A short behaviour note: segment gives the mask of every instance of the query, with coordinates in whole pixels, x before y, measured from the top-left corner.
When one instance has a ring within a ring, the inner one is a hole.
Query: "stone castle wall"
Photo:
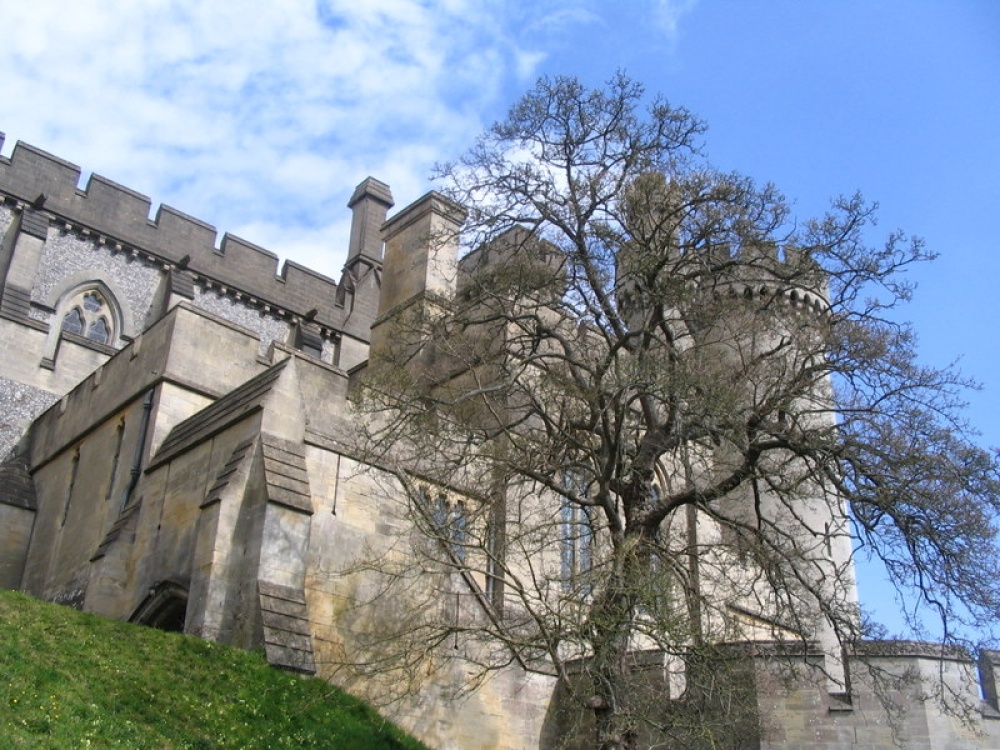
[[[438,247],[441,257],[428,255],[427,233],[448,234],[461,223],[460,211],[433,193],[383,222],[392,201],[387,185],[366,179],[350,201],[356,219],[342,284],[288,262],[279,274],[275,255],[226,234],[217,248],[214,228],[163,205],[151,220],[149,199],[95,174],[81,190],[79,167],[20,143],[8,159],[0,158],[0,239],[12,264],[31,257],[32,281],[26,297],[0,301],[0,346],[16,355],[0,359],[0,457],[32,425],[14,457],[0,465],[0,584],[113,617],[156,623],[154,591],[185,591],[181,623],[189,633],[266,652],[273,664],[334,680],[377,702],[393,685],[345,670],[355,644],[399,610],[388,600],[364,611],[356,605],[378,587],[357,563],[367,550],[392,549],[408,537],[404,494],[387,474],[358,460],[343,437],[351,431],[348,369],[367,360],[372,323],[387,346],[393,329],[384,322],[392,312],[453,282],[454,247]],[[730,675],[749,712],[739,730],[725,735],[732,750],[854,750],[906,746],[921,750],[976,750],[1000,746],[995,660],[984,660],[982,686],[967,655],[910,644],[870,647],[847,660],[852,683],[842,696],[829,693],[829,655],[814,647],[789,655],[787,647],[726,646],[704,673],[688,670],[686,695],[667,684],[664,670],[649,669],[648,696],[665,716],[690,704],[700,677]],[[510,666],[470,696],[453,697],[472,675],[458,646],[449,646],[437,673],[424,672],[418,690],[385,707],[395,719],[440,750],[548,750],[588,745],[586,712],[561,705],[553,682]],[[87,282],[102,282],[123,308],[119,335],[113,345],[99,346],[59,334],[58,304],[67,290]],[[389,239],[391,289],[381,297],[382,236]],[[726,705],[708,702],[718,722],[736,724]],[[800,302],[816,311],[820,296]],[[944,712],[934,694],[953,701]]]
[[[357,257],[341,285],[311,270],[287,261],[279,273],[276,255],[228,234],[218,243],[215,228],[165,205],[157,208],[152,218],[149,198],[95,174],[80,188],[81,169],[77,166],[27,144],[16,143],[10,158],[0,157],[0,344],[19,356],[0,361],[1,397],[10,408],[0,424],[0,458],[9,452],[31,420],[182,299],[258,334],[258,353],[263,356],[274,342],[305,349],[328,364],[350,368],[367,358],[370,323],[377,310],[381,250],[376,231],[392,199],[387,186],[369,178],[352,199],[355,221],[350,254]],[[113,338],[105,344],[61,332],[61,325],[74,292],[91,287],[108,299],[115,321]]]
[[[13,220],[13,210],[8,206],[0,202],[0,236],[3,236],[6,232]]]
[[[862,642],[847,662],[851,679],[851,693],[844,695],[827,694],[824,656],[812,652],[790,662],[779,662],[759,648],[754,656],[761,750],[792,750],[805,747],[821,750],[861,750],[865,748],[907,748],[914,750],[977,750],[1000,747],[1000,714],[995,703],[982,698],[996,688],[995,677],[983,670],[962,650],[926,643],[900,641]]]

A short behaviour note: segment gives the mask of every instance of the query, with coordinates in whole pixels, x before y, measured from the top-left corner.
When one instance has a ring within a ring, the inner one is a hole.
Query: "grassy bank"
[[[315,748],[353,750],[420,750],[424,748],[361,703],[319,680],[304,680],[268,667],[262,655],[223,647],[200,640],[100,618],[0,590],[0,733],[4,748],[63,748],[236,749]]]

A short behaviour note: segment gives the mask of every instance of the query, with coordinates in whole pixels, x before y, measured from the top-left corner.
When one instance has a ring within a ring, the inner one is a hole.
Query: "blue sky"
[[[1000,445],[1000,359],[992,333],[1000,314],[1000,240],[1000,0],[552,0],[483,2],[479,0],[146,0],[36,0],[0,6],[5,41],[0,46],[0,131],[7,133],[4,155],[21,139],[174,207],[336,278],[343,262],[349,219],[345,205],[355,184],[370,174],[389,182],[400,207],[434,187],[428,180],[433,163],[455,157],[541,75],[573,74],[596,86],[619,68],[708,121],[707,152],[716,164],[779,185],[803,217],[820,213],[831,197],[859,190],[882,207],[873,242],[896,227],[921,236],[941,258],[912,273],[920,288],[906,314],[919,332],[924,361],[941,366],[955,360],[986,387],[970,396],[970,420],[983,431],[983,444]],[[893,628],[894,604],[869,573],[863,571],[861,595]]]

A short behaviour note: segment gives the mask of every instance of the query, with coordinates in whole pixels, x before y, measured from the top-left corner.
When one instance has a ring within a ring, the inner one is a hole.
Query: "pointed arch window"
[[[561,504],[560,513],[561,583],[564,591],[578,590],[585,598],[591,594],[591,573],[594,552],[596,519],[590,506],[573,502],[565,497]],[[566,469],[564,481],[567,489],[579,498],[586,498],[588,494],[588,484],[583,474],[578,468]]]
[[[110,344],[114,336],[113,312],[110,305],[102,292],[96,289],[90,288],[79,292],[67,301],[66,310],[61,323],[61,331],[79,335],[100,344]]]

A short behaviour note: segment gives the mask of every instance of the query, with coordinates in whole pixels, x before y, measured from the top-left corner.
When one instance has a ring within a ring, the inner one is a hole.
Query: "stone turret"
[[[343,331],[349,335],[342,338],[336,363],[346,370],[367,359],[368,349],[362,342],[367,341],[371,327],[378,313],[382,266],[382,239],[380,231],[388,211],[394,204],[389,185],[369,176],[357,186],[348,203],[352,211],[352,219],[348,255],[337,291],[337,303],[344,311]]]
[[[381,228],[385,221],[388,209],[395,205],[388,185],[372,177],[368,177],[357,186],[347,205],[353,211],[347,266],[351,267],[362,259],[376,263],[382,261],[382,243]]]
[[[703,295],[694,298],[703,303],[707,312],[696,340],[719,364],[717,380],[740,385],[727,386],[722,398],[731,398],[726,410],[749,423],[752,414],[761,415],[793,434],[805,430],[817,435],[831,434],[837,429],[832,385],[821,364],[826,358],[826,329],[830,306],[825,273],[806,253],[762,242],[713,259],[718,276],[706,276]],[[847,510],[842,496],[806,462],[771,453],[770,481],[784,486],[782,493],[771,490],[766,483],[744,485],[716,503],[716,511],[737,527],[776,530],[768,542],[795,566],[799,584],[784,582],[778,588],[800,585],[794,592],[794,608],[784,604],[787,590],[776,590],[750,558],[736,560],[718,585],[736,580],[727,639],[808,638],[824,652],[828,692],[844,693],[848,688],[840,636],[856,628],[857,594]],[[723,442],[712,451],[713,467],[720,477],[732,472],[745,458],[741,445]],[[697,542],[710,544],[716,529],[704,522]],[[728,530],[722,538],[734,550],[742,543]]]

